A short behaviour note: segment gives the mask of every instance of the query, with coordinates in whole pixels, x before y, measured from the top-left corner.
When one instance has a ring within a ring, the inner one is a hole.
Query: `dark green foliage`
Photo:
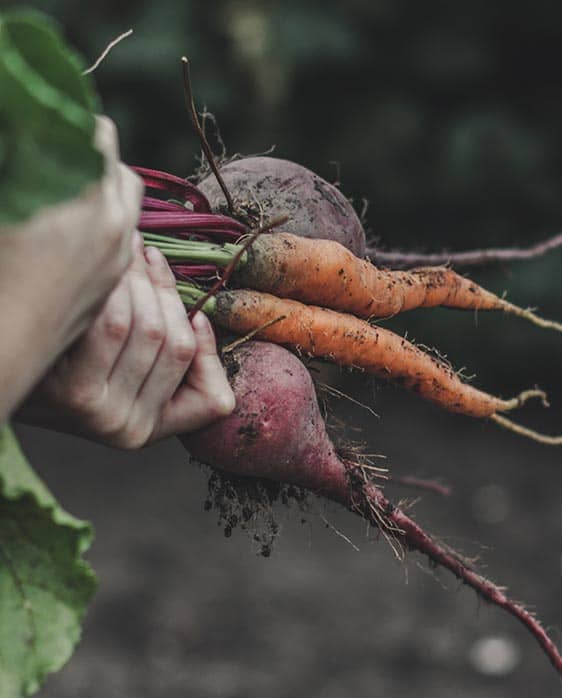
[[[81,622],[96,585],[95,576],[81,557],[90,544],[93,533],[90,526],[66,513],[27,464],[10,430],[0,426],[0,596],[2,600],[0,631],[0,695],[4,698],[20,698],[33,694],[48,674],[60,668],[69,658],[80,636]]]
[[[99,178],[104,170],[102,157],[92,144],[95,125],[93,111],[97,106],[89,78],[82,75],[83,67],[77,57],[62,43],[55,26],[42,15],[26,12],[0,15],[0,139],[0,224],[16,223],[32,215],[44,206],[55,204],[79,194],[87,184]]]

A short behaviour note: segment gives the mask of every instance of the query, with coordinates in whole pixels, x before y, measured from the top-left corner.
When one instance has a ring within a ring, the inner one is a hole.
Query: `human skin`
[[[206,318],[200,315],[190,323],[177,293],[171,272],[162,256],[154,249],[144,251],[136,227],[143,190],[140,179],[120,161],[115,126],[103,116],[97,121],[96,144],[105,156],[106,172],[102,182],[89,188],[80,198],[44,210],[23,225],[0,230],[0,424],[18,408],[17,420],[82,435],[120,448],[135,448],[165,436],[198,428],[213,419],[229,413],[234,407],[234,398],[217,354],[213,332]]]
[[[55,365],[16,417],[33,424],[80,435],[111,446],[126,449],[136,449],[166,436],[191,432],[231,413],[235,405],[234,396],[217,353],[215,339],[210,323],[203,313],[197,313],[190,322],[176,289],[174,277],[161,253],[154,248],[143,249],[142,239],[136,234],[133,243],[133,262],[88,330]]]
[[[120,162],[115,127],[109,119],[98,117],[95,142],[105,157],[105,175],[99,183],[91,186],[78,198],[44,209],[23,224],[0,228],[0,390],[0,423],[4,421],[57,356],[69,346],[88,326],[111,290],[122,276],[131,261],[131,237],[136,227],[143,190],[141,181],[132,171]]]

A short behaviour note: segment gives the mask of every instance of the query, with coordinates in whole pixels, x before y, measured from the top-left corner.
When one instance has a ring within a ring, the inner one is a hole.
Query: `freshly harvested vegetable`
[[[562,437],[543,435],[512,422],[500,414],[522,406],[530,397],[540,397],[546,406],[546,396],[541,390],[527,390],[511,400],[503,400],[465,384],[451,367],[388,330],[373,326],[347,313],[337,313],[326,308],[297,302],[289,298],[303,296],[306,301],[346,308],[360,315],[394,314],[398,309],[440,304],[501,309],[516,313],[543,325],[562,328],[508,303],[444,268],[418,270],[410,273],[379,271],[333,241],[302,239],[287,232],[252,238],[253,246],[230,244],[202,244],[193,239],[203,236],[223,239],[236,235],[235,227],[228,227],[230,218],[221,214],[165,210],[154,211],[152,200],[140,220],[146,243],[157,246],[170,260],[177,277],[180,294],[188,307],[201,306],[221,326],[233,332],[269,340],[316,357],[322,357],[343,366],[360,368],[385,379],[394,380],[447,410],[481,418],[489,418],[506,428],[544,444],[562,446]],[[212,276],[226,266],[225,277],[238,269],[239,282],[269,288],[280,296],[248,290],[205,291],[185,282],[191,277]],[[157,173],[157,187],[166,188],[167,177],[176,192],[185,184],[164,173]],[[192,238],[185,240],[165,234],[167,225],[176,235]],[[206,216],[202,226],[195,222],[201,215]],[[152,224],[154,215],[159,216],[158,228]],[[154,170],[146,182],[152,187]],[[314,254],[317,245],[325,254]]]
[[[377,268],[367,260],[360,259],[334,240],[309,239],[283,232],[258,237],[238,261],[233,278],[238,285],[321,306],[354,314],[360,317],[385,318],[414,308],[446,307],[467,310],[498,310],[524,318],[539,326],[562,331],[562,324],[541,318],[530,310],[519,307],[488,291],[468,279],[445,267],[430,267],[408,271],[394,271]],[[220,248],[213,244],[185,242],[170,237],[145,233],[145,240],[160,249],[171,260],[205,261],[220,267],[226,267],[238,251],[236,245],[226,245]],[[149,230],[150,214],[144,214],[142,224],[144,230]],[[168,230],[173,231],[175,215],[164,214],[169,221]]]
[[[220,291],[206,300],[202,308],[219,326],[237,334],[254,336],[286,346],[297,352],[327,359],[340,365],[362,369],[381,378],[394,381],[447,410],[479,418],[490,418],[508,428],[512,424],[498,414],[516,409],[532,398],[538,397],[545,401],[546,395],[541,390],[528,390],[511,399],[506,400],[490,395],[462,382],[461,378],[443,361],[424,352],[405,339],[387,329],[375,326],[353,316],[250,290]],[[180,281],[177,286],[184,303],[189,307],[198,302],[206,293],[189,284]],[[525,430],[528,437],[552,445],[562,445],[562,437],[552,437]]]
[[[336,240],[359,257],[364,257],[366,248],[364,229],[350,202],[336,187],[301,165],[282,159],[262,156],[234,160],[220,168],[220,175],[231,193],[236,209],[235,213],[253,221],[257,225],[280,216],[288,216],[289,220],[284,227],[285,231],[303,237]],[[199,183],[198,188],[205,194],[213,211],[234,214],[225,208],[225,198],[215,178],[211,175]]]
[[[265,157],[231,162],[218,172],[198,121],[190,85],[188,63],[184,58],[184,75],[188,108],[217,181],[208,177],[200,184],[211,207],[199,228],[193,202],[186,204],[189,214],[149,201],[140,222],[147,244],[157,245],[168,258],[178,280],[177,287],[187,308],[205,310],[219,326],[242,336],[228,347],[227,366],[236,397],[236,409],[230,417],[182,439],[194,457],[222,471],[252,481],[240,500],[237,487],[213,474],[209,502],[219,504],[226,536],[239,519],[232,511],[232,501],[247,502],[252,487],[261,492],[257,477],[280,483],[282,498],[304,488],[342,504],[379,528],[395,549],[405,547],[422,552],[476,590],[481,597],[513,614],[535,637],[558,672],[562,675],[562,658],[545,630],[525,608],[509,599],[502,589],[478,574],[467,560],[433,539],[388,499],[370,477],[369,466],[358,456],[349,459],[338,453],[327,435],[309,374],[299,360],[277,345],[348,366],[362,368],[384,378],[392,378],[444,408],[477,417],[488,417],[505,426],[544,443],[562,445],[562,437],[546,437],[512,423],[500,414],[518,407],[531,397],[547,398],[540,390],[528,390],[512,400],[503,400],[466,385],[450,366],[389,331],[367,323],[360,317],[388,316],[409,308],[441,305],[471,309],[495,309],[515,313],[546,327],[562,328],[502,300],[445,268],[420,269],[406,275],[377,270],[361,258],[365,252],[364,233],[356,215],[342,217],[334,228],[334,210],[323,208],[326,196],[317,197],[315,176],[294,164]],[[290,217],[284,233],[259,237],[264,223],[272,225],[278,215]],[[232,246],[237,230],[227,219],[247,225],[250,235]],[[258,290],[220,290],[232,277],[235,284]],[[252,514],[245,506],[240,510],[245,523]],[[204,284],[198,287],[184,281],[192,276]],[[254,336],[276,344],[248,342]],[[223,227],[214,224],[212,216],[222,216]],[[335,240],[343,245],[319,242],[315,238]],[[197,240],[208,239],[214,244],[199,244]],[[216,279],[203,278],[203,271]],[[263,500],[258,496],[258,512]]]
[[[234,350],[227,358],[230,379],[236,398],[236,409],[231,415],[195,433],[182,437],[182,441],[193,457],[201,462],[236,475],[258,477],[299,486],[339,503],[379,528],[388,539],[427,556],[431,562],[446,568],[490,603],[498,606],[517,618],[536,639],[557,671],[562,674],[562,659],[555,645],[537,619],[522,606],[509,599],[502,589],[476,572],[469,563],[449,548],[437,542],[399,508],[393,505],[368,476],[368,470],[357,463],[341,458],[328,436],[319,410],[310,374],[298,358],[277,345],[261,342],[248,342]]]

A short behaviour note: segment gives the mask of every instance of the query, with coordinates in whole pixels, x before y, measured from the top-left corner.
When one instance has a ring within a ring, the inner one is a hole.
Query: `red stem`
[[[195,186],[186,180],[176,176],[160,171],[143,167],[133,166],[132,169],[136,171],[142,178],[147,187],[168,191],[177,197],[185,201],[190,201],[193,206],[194,211],[208,212],[212,211],[210,205],[204,194]]]
[[[176,278],[184,280],[190,280],[196,277],[210,277],[215,276],[218,272],[218,268],[214,265],[209,265],[203,264],[199,265],[195,264],[191,265],[183,264],[177,264],[171,263],[170,266]]]
[[[492,604],[502,608],[521,622],[539,643],[557,672],[562,675],[562,659],[557,648],[537,619],[521,605],[509,599],[501,588],[477,573],[453,551],[448,549],[433,539],[416,523],[397,507],[393,506],[380,490],[372,484],[364,486],[364,497],[382,516],[375,516],[370,507],[361,506],[355,501],[347,503],[350,508],[368,518],[376,525],[381,527],[381,519],[387,523],[387,533],[400,539],[409,548],[425,554],[433,562],[447,569],[466,584],[475,590],[478,595]]]
[[[238,221],[219,214],[183,211],[142,211],[138,227],[145,230],[165,230],[189,233],[195,229],[205,232],[212,231],[218,234],[224,233],[230,239],[238,238],[248,232],[246,227]]]
[[[429,491],[442,496],[447,497],[451,495],[451,488],[437,481],[424,479],[413,476],[401,476],[387,475],[387,480],[392,483]]]
[[[368,247],[367,254],[375,264],[385,265],[395,268],[404,268],[420,266],[436,266],[448,264],[455,266],[477,266],[495,263],[502,263],[532,259],[543,255],[550,251],[562,246],[562,233],[558,234],[535,245],[525,248],[491,248],[457,252],[421,253],[410,253],[397,250],[385,251],[373,246]]]
[[[148,196],[144,196],[142,203],[142,211],[157,211],[180,212],[184,212],[187,210],[180,204]]]

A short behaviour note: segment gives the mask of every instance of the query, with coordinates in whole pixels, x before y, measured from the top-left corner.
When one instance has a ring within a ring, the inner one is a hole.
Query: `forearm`
[[[65,279],[64,260],[47,246],[45,250],[37,249],[38,244],[44,244],[41,236],[31,235],[27,230],[14,232],[3,230],[0,234],[0,422],[6,419],[45,372],[55,359],[85,326],[86,318],[80,318],[78,322],[72,308],[73,304],[79,305],[80,287],[69,274]]]
[[[142,181],[119,160],[115,128],[105,117],[97,120],[96,145],[105,157],[105,176],[99,183],[91,185],[77,198],[47,207],[17,226],[0,227],[0,421],[6,419],[37,380],[61,353],[86,330],[110,292],[125,272],[131,258],[131,237],[137,222],[143,190]]]
[[[53,338],[48,336],[49,332],[43,328],[38,331],[41,319],[28,307],[21,303],[15,298],[0,292],[0,423],[6,421],[43,374],[55,358]]]

